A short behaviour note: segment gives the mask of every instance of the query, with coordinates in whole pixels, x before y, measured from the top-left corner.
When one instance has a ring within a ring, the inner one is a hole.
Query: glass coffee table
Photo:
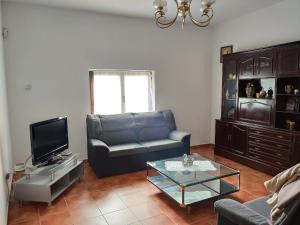
[[[190,213],[191,205],[203,201],[220,197],[240,190],[240,171],[203,157],[197,154],[189,156],[193,158],[193,160],[188,167],[183,162],[183,157],[179,157],[156,161],[151,162],[147,162],[147,179],[154,185],[172,199],[176,201],[181,207],[187,208]]]

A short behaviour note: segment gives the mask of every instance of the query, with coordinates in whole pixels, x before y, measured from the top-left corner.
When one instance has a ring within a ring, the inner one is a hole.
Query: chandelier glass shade
[[[199,0],[201,1],[201,5],[199,10],[200,12],[200,19],[195,19],[192,15],[191,10],[191,6],[192,0],[172,0],[175,2],[177,10],[175,17],[169,21],[166,17],[167,9],[167,1],[165,0],[154,0],[153,4],[155,11],[155,21],[157,26],[161,28],[167,28],[174,24],[177,20],[178,16],[182,18],[182,28],[186,20],[186,17],[189,16],[192,22],[196,25],[200,27],[204,27],[208,26],[213,16],[213,10],[212,6],[215,1],[216,0]]]

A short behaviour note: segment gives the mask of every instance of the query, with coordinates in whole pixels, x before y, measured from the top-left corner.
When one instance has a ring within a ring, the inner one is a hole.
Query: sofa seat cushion
[[[151,152],[165,150],[177,148],[182,148],[183,146],[182,142],[172,140],[168,139],[160,139],[162,140],[149,141],[145,142],[141,142],[141,146],[142,145],[148,148],[148,151]]]
[[[127,156],[136,154],[145,153],[147,152],[147,147],[140,145],[142,144],[134,143],[129,143],[127,144],[123,144],[111,146],[109,146],[109,157],[114,157]]]
[[[260,214],[261,215],[267,218],[270,218],[271,207],[265,202],[271,197],[269,196],[265,196],[245,203],[244,204],[244,205]]]

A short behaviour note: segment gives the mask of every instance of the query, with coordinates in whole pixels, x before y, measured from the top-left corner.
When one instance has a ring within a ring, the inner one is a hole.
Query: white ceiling
[[[2,0],[9,2],[14,2],[31,3],[43,5],[67,8],[77,9],[81,9],[98,12],[121,15],[139,17],[149,18],[153,18],[154,10],[152,4],[154,0]],[[213,24],[221,22],[227,20],[232,19],[259,9],[262,8],[268,7],[283,0],[216,0],[216,1],[213,7],[214,9],[214,13]],[[192,11],[195,18],[199,14],[200,0],[194,0],[192,4]],[[170,17],[175,14],[175,3],[171,0],[167,0],[168,4],[168,14]]]

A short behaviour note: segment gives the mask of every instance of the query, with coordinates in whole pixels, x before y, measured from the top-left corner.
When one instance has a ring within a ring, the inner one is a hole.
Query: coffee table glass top
[[[184,157],[179,157],[168,159],[151,162],[146,163],[148,166],[154,169],[177,184],[181,186],[185,186],[185,187],[203,183],[230,176],[240,174],[239,170],[234,169],[224,165],[218,163],[197,154],[191,156],[194,160],[192,166],[184,166],[182,162]]]

